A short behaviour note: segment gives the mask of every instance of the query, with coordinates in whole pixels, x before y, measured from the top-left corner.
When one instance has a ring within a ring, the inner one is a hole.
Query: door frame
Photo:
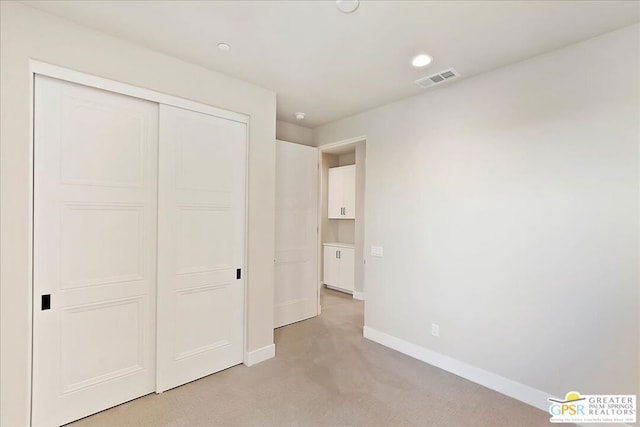
[[[35,170],[34,163],[35,141],[34,137],[35,115],[35,76],[40,75],[58,79],[64,81],[128,96],[157,103],[176,107],[246,124],[245,187],[245,198],[244,267],[245,271],[243,313],[243,364],[250,365],[247,343],[248,331],[248,286],[250,278],[248,271],[249,228],[248,224],[249,214],[249,150],[250,116],[242,113],[231,111],[151,90],[81,72],[36,60],[30,58],[29,63],[30,94],[29,111],[30,120],[29,173],[29,225],[29,295],[31,303],[29,307],[28,326],[29,358],[26,363],[30,366],[28,380],[29,387],[28,392],[30,407],[33,397],[33,362],[34,312],[36,303],[34,299],[34,280],[33,276],[34,260],[34,231],[33,226],[34,214],[34,176]],[[31,423],[31,409],[28,416]]]
[[[366,151],[367,135],[358,136],[318,146],[318,159],[319,157],[318,176],[319,187],[318,196],[318,252],[319,256],[318,263],[318,292],[319,296],[323,284],[322,280],[323,258],[323,232],[322,227],[323,213],[322,208],[324,187],[329,183],[323,181],[323,177],[322,173],[323,169],[323,153],[338,148],[345,148],[349,146],[355,147],[357,143],[364,143]],[[365,234],[363,231],[362,242],[361,241],[363,261],[366,260],[365,241]],[[364,300],[364,292],[354,292],[354,298]],[[366,210],[362,209],[362,218],[363,224],[366,224],[365,211]],[[321,309],[320,298],[318,298],[318,314],[321,314]],[[365,180],[363,199],[364,200],[366,192],[366,177]],[[363,270],[363,287],[365,281],[364,272]],[[366,171],[366,156],[365,158],[365,173]],[[358,168],[356,160],[356,170]]]

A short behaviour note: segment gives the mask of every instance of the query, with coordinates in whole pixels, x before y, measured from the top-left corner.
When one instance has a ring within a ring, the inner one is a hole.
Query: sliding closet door
[[[157,130],[158,104],[39,76],[35,85],[34,217],[33,398],[32,425],[61,425],[151,392],[155,391],[155,338]]]
[[[163,391],[240,363],[243,359],[244,301],[245,188],[247,128],[245,124],[178,108],[160,105],[159,195],[158,306],[158,392]]]

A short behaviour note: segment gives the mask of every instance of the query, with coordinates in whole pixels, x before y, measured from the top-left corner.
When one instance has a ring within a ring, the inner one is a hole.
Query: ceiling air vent
[[[427,88],[459,77],[459,73],[452,68],[449,68],[433,75],[421,78],[415,81],[417,85],[423,88]]]

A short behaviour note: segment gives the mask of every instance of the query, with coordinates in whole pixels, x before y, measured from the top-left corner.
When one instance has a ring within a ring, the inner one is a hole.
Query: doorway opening
[[[317,148],[284,141],[276,140],[276,198],[274,313],[274,329],[321,315],[323,302],[365,300],[365,258],[364,225],[366,137],[359,137]]]
[[[319,166],[320,174],[319,211],[318,219],[319,227],[319,290],[328,289],[350,294],[355,300],[365,300],[365,235],[364,231],[365,219],[365,188],[366,138],[361,137],[328,145],[319,148]]]

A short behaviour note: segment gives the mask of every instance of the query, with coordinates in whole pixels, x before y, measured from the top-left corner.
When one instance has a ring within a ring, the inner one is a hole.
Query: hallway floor
[[[322,314],[315,318],[277,329],[275,333],[276,357],[250,368],[240,365],[158,395],[149,395],[73,423],[74,427],[105,426],[304,426],[549,426],[549,414],[365,339],[362,335],[364,304],[343,293],[324,289],[322,295]]]

